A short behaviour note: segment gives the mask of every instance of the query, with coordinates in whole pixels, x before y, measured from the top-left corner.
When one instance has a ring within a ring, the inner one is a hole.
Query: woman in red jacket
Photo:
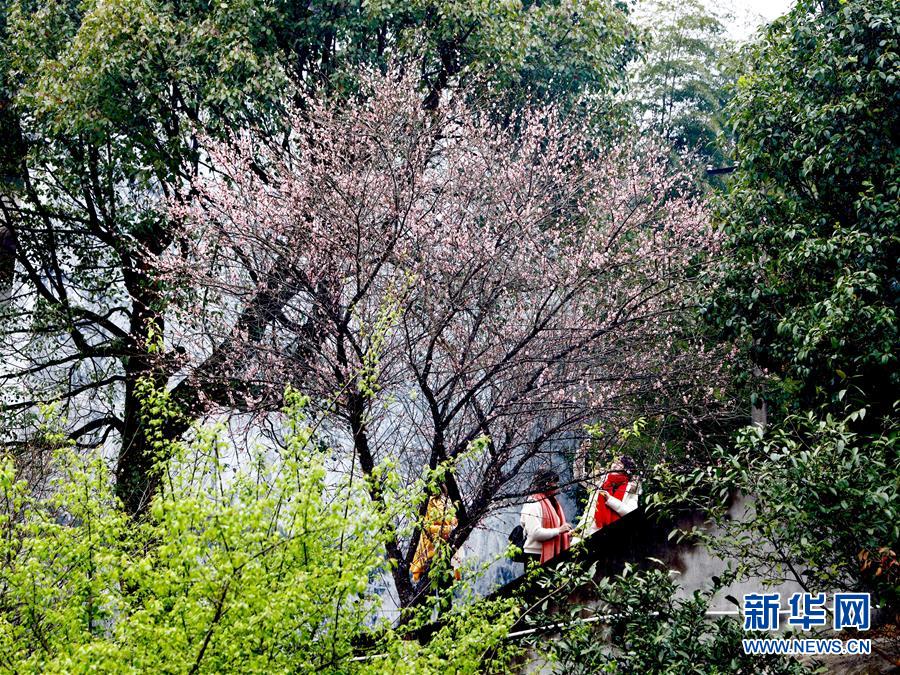
[[[599,529],[608,525],[630,512],[637,506],[637,494],[633,487],[629,493],[629,486],[635,473],[635,464],[629,456],[624,455],[612,464],[599,490],[594,516],[596,527]]]
[[[640,478],[637,473],[635,463],[631,457],[624,455],[610,465],[608,472],[602,475],[596,485],[597,489],[592,493],[585,512],[577,529],[578,536],[585,539],[597,531],[636,509],[641,489]]]

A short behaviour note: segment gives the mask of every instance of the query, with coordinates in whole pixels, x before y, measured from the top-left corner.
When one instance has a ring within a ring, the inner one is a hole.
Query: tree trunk
[[[158,478],[153,469],[157,459],[155,445],[159,438],[153,438],[145,422],[143,407],[145,403],[141,394],[142,384],[150,384],[157,391],[166,386],[168,377],[150,351],[154,334],[161,341],[164,328],[164,319],[157,310],[160,299],[147,270],[141,269],[142,261],[127,267],[125,282],[132,300],[132,307],[127,354],[123,360],[125,379],[125,393],[122,436],[116,471],[116,493],[128,514],[138,517],[145,511],[158,484]],[[176,436],[164,433],[167,440]]]
[[[14,234],[9,228],[0,225],[0,301],[7,300],[10,296],[13,284],[15,265],[15,254],[16,244]]]

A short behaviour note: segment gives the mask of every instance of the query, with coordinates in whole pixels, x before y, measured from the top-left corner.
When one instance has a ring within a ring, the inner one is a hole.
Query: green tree
[[[490,0],[377,0],[366,5],[374,17],[391,18],[398,24],[398,47],[422,58],[423,79],[429,84],[427,100],[434,104],[438,93],[454,80],[469,87],[472,93],[497,101],[506,114],[535,103],[555,103],[567,108],[584,96],[602,99],[606,108],[613,108],[612,99],[624,86],[626,65],[635,57],[635,36],[625,3],[612,0],[590,0],[539,2],[532,0],[499,4]]]
[[[900,298],[898,230],[900,219],[900,87],[900,21],[894,0],[851,0],[820,3],[802,0],[786,15],[772,24],[741,56],[746,66],[727,113],[736,138],[737,169],[721,215],[726,231],[724,276],[708,314],[728,340],[734,340],[755,365],[778,380],[790,404],[805,405],[837,401],[839,391],[871,412],[865,424],[876,424],[890,411],[900,380],[897,367],[898,326],[896,309]]]
[[[728,143],[724,114],[731,78],[729,60],[734,48],[727,36],[722,21],[699,0],[680,2],[654,0],[638,6],[637,22],[644,28],[644,47],[641,60],[632,73],[632,93],[639,126],[662,137],[680,151],[698,151],[707,162],[719,166],[726,162]]]
[[[176,6],[127,0],[98,3],[50,2],[11,2],[7,8],[2,46],[4,97],[9,101],[3,134],[22,139],[22,154],[13,158],[14,180],[5,182],[0,198],[4,226],[15,235],[16,263],[21,274],[11,302],[4,305],[4,407],[8,413],[31,413],[37,403],[61,400],[73,417],[72,436],[88,445],[115,433],[121,440],[118,491],[131,511],[139,509],[152,459],[140,422],[137,383],[143,376],[163,384],[175,365],[156,362],[145,349],[152,333],[165,331],[160,288],[147,266],[150,259],[172,243],[171,229],[158,210],[174,186],[195,176],[200,167],[198,132],[218,133],[232,125],[265,121],[265,112],[279,101],[286,80],[275,56],[275,44],[268,26],[273,11],[252,1],[214,7],[190,3]]]
[[[709,548],[724,558],[737,561],[740,573],[775,583],[789,579],[813,594],[830,588],[873,592],[873,601],[895,612],[900,608],[896,554],[900,546],[900,452],[896,422],[882,433],[863,435],[853,430],[867,414],[864,408],[840,416],[810,412],[789,416],[781,425],[764,433],[759,427],[748,427],[739,434],[734,448],[716,448],[711,466],[688,472],[660,471],[658,478],[664,489],[651,498],[656,507],[675,504],[683,507],[686,494],[693,506],[708,511],[719,529],[699,534]],[[733,495],[746,495],[746,508],[735,514],[731,507]],[[865,564],[869,559],[881,561],[876,566]]]
[[[661,486],[671,479],[676,503],[687,495],[696,507],[709,508],[725,534],[707,543],[719,552],[741,561],[745,572],[773,581],[792,578],[814,592],[834,587],[865,588],[896,609],[896,579],[885,572],[896,568],[898,481],[897,423],[898,267],[900,88],[900,22],[893,0],[844,0],[840,2],[801,0],[788,14],[772,23],[741,55],[746,66],[727,111],[735,135],[737,168],[720,210],[725,232],[722,277],[706,312],[713,325],[747,357],[745,370],[766,378],[770,426],[740,431],[735,442],[714,453],[710,467],[662,475]],[[750,507],[741,519],[729,520],[726,502],[737,493],[746,495]],[[887,564],[875,575],[866,561],[881,556]]]

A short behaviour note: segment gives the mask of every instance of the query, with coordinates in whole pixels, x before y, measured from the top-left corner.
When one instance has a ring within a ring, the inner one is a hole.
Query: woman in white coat
[[[554,471],[542,471],[533,478],[531,489],[532,496],[522,509],[520,516],[520,523],[523,529],[525,538],[523,552],[529,560],[526,566],[532,563],[544,563],[569,548],[570,542],[569,533],[573,528],[567,520],[561,504],[557,501],[559,478]]]

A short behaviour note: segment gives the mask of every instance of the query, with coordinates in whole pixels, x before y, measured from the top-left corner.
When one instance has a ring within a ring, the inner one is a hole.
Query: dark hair
[[[630,477],[636,472],[637,466],[633,458],[628,455],[622,455],[620,459],[625,471]]]
[[[537,473],[534,476],[531,483],[531,490],[534,492],[543,492],[552,487],[557,487],[559,483],[559,476],[554,470],[542,470]]]

